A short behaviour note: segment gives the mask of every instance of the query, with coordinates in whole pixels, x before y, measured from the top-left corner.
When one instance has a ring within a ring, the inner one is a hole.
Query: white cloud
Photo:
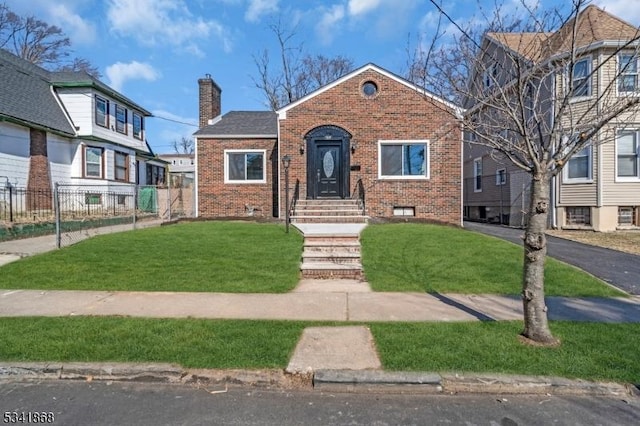
[[[216,20],[205,20],[200,17],[192,16],[184,0],[109,0],[108,5],[107,17],[113,31],[124,36],[134,37],[140,44],[151,46],[165,44],[181,48],[188,46],[193,52],[193,44],[196,40],[209,41],[210,36],[214,36],[227,52],[232,49],[232,42],[227,36],[228,31]]]
[[[50,6],[49,13],[51,17],[51,22],[63,29],[64,32],[73,40],[74,44],[92,44],[96,38],[96,30],[92,23],[88,22],[72,11],[65,4],[52,4]]]
[[[377,8],[380,4],[382,0],[349,0],[348,7],[349,14],[352,16],[355,16],[367,13]]]
[[[245,19],[250,22],[257,22],[264,15],[276,12],[278,11],[278,6],[279,0],[249,0],[249,4],[247,10],[245,14]]]
[[[149,64],[133,61],[129,63],[118,62],[106,68],[106,75],[109,80],[109,86],[117,91],[121,91],[125,81],[138,79],[139,80],[154,81],[159,78],[160,74]]]
[[[333,6],[329,9],[324,11],[320,20],[316,26],[316,32],[320,40],[324,44],[330,44],[337,32],[335,26],[344,19],[346,14],[344,6],[338,4]]]
[[[632,8],[630,0],[595,0],[594,3],[595,4],[608,12],[636,26],[640,25],[640,10],[635,3]]]

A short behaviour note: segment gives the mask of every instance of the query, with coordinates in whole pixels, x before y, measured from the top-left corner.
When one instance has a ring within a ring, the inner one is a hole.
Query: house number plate
[[[323,159],[323,167],[325,175],[327,178],[332,176],[334,171],[335,164],[333,156],[332,156],[330,151],[327,151],[324,156]]]

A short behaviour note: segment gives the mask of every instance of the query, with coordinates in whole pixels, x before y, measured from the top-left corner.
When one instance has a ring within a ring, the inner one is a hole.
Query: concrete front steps
[[[318,200],[298,200],[291,218],[291,223],[366,223],[366,217],[357,200],[351,199],[322,199]]]
[[[360,232],[366,225],[367,219],[357,200],[345,199],[323,199],[321,200],[300,200],[296,203],[295,210],[291,217],[292,224],[302,231],[304,238],[304,245],[301,268],[302,278],[321,279],[348,279],[363,280],[359,236]]]
[[[301,270],[303,278],[318,278],[333,279],[337,278],[361,280],[363,278],[359,237],[358,233],[351,235],[305,235],[304,240],[304,246],[302,258]]]

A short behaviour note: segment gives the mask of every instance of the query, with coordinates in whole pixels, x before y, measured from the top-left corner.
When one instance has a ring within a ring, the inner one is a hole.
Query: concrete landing
[[[356,293],[371,292],[371,288],[368,282],[360,280],[344,279],[302,279],[293,291],[296,293],[321,293],[325,292],[332,293]]]
[[[381,369],[381,364],[376,351],[372,334],[368,328],[363,326],[348,326],[344,327],[309,327],[304,330],[287,367],[286,371],[290,373],[306,373],[322,369],[339,369],[354,370]]]

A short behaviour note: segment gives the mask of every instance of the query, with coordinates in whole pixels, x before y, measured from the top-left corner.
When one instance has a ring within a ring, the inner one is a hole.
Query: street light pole
[[[289,233],[290,212],[289,209],[289,167],[291,159],[290,155],[283,155],[282,162],[284,167],[285,175],[285,210],[286,208],[285,215],[285,227],[286,233]]]

